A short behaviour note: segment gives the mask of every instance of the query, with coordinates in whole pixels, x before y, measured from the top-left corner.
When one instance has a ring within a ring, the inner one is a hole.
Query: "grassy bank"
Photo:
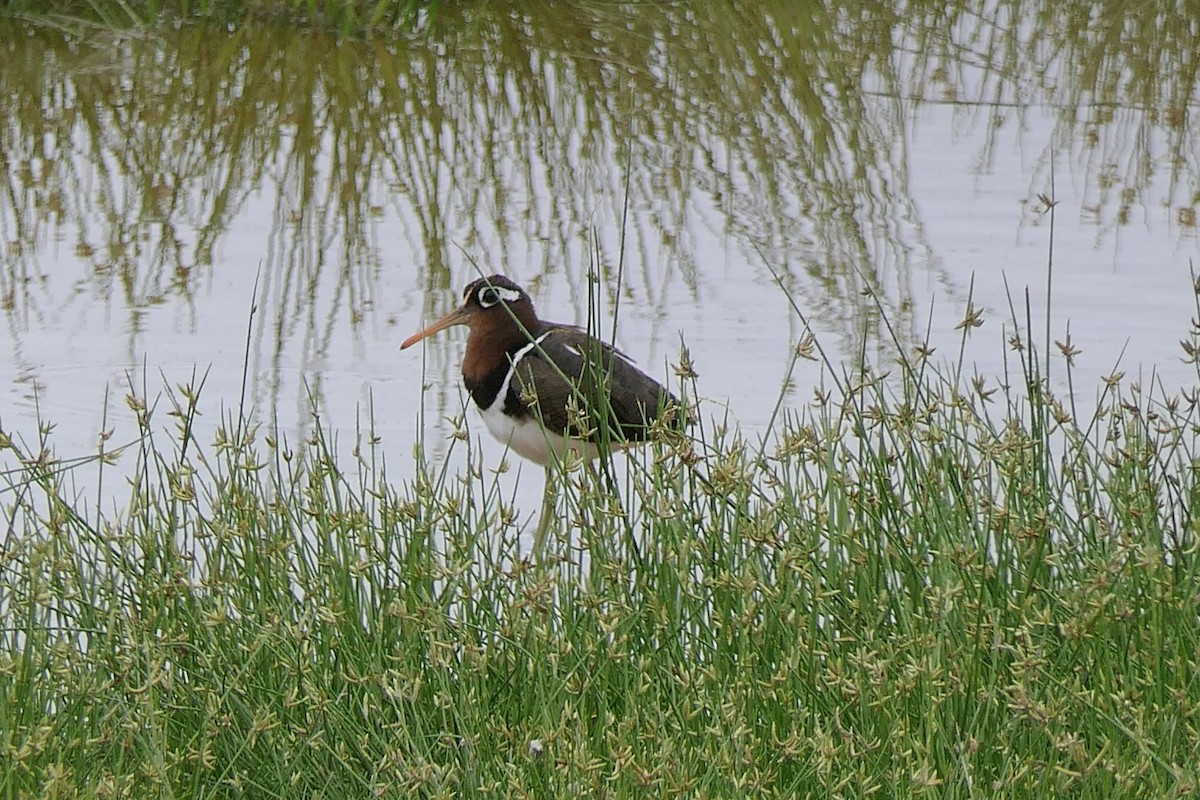
[[[572,473],[555,559],[534,566],[521,559],[517,517],[487,478],[459,476],[421,462],[414,480],[389,480],[365,437],[353,462],[340,464],[321,435],[296,449],[232,422],[214,444],[190,435],[198,397],[179,395],[170,418],[130,400],[144,427],[127,510],[99,517],[68,490],[70,473],[28,453],[1,495],[8,529],[0,565],[0,797],[1037,797],[1184,797],[1196,791],[1199,734],[1196,402],[1158,398],[1113,377],[1096,408],[1080,417],[1044,394],[1024,343],[1014,339],[1013,357],[1033,380],[1012,390],[935,371],[918,358],[888,375],[834,379],[805,411],[784,419],[762,447],[705,424],[694,443],[661,444],[636,455],[620,509],[610,494]]]

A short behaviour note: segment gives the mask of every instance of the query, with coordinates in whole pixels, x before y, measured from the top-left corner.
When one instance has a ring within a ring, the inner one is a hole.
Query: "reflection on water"
[[[1194,18],[1178,18],[1181,7],[1132,19],[1115,7],[1001,3],[981,14],[969,4],[912,4],[902,14],[883,6],[732,2],[698,11],[681,4],[492,4],[445,10],[432,30],[406,41],[350,41],[275,28],[222,30],[194,27],[132,35],[4,25],[0,85],[7,113],[0,131],[0,288],[11,351],[6,391],[29,402],[37,380],[54,390],[48,370],[105,362],[105,381],[144,364],[155,375],[154,354],[166,348],[177,365],[237,364],[256,279],[259,311],[249,351],[253,398],[261,410],[354,391],[382,373],[417,369],[395,357],[383,368],[362,354],[445,308],[474,269],[514,271],[532,291],[563,285],[558,308],[583,306],[587,265],[601,264],[608,305],[634,309],[657,359],[669,358],[677,330],[655,324],[681,306],[720,304],[748,284],[768,285],[775,270],[824,332],[837,332],[847,353],[882,349],[881,312],[903,339],[925,333],[914,307],[934,286],[960,304],[970,277],[942,262],[911,189],[913,149],[931,113],[976,143],[980,175],[997,163],[1002,132],[1023,131],[1032,112],[1050,110],[1053,132],[1027,144],[1029,199],[1046,185],[1052,164],[1084,183],[1081,215],[1103,235],[1164,204],[1174,237],[1193,237],[1200,155],[1187,111],[1195,104]],[[452,412],[457,349],[447,346],[427,351],[447,412]],[[58,337],[78,360],[46,357],[46,340]],[[1165,196],[1149,196],[1157,172],[1167,170]],[[194,350],[167,347],[190,336],[201,340]],[[766,335],[795,338],[795,322]]]

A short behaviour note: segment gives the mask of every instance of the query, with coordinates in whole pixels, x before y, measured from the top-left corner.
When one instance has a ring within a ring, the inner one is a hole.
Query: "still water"
[[[303,438],[318,406],[323,424],[349,438],[372,417],[394,480],[407,476],[419,431],[435,458],[466,401],[457,377],[463,335],[451,332],[402,354],[398,342],[458,301],[460,288],[480,273],[504,272],[527,287],[545,319],[586,324],[589,270],[598,274],[603,330],[618,315],[617,343],[650,373],[666,379],[684,341],[696,365],[705,413],[730,416],[750,439],[764,435],[781,392],[787,409],[809,403],[823,367],[791,358],[805,327],[783,290],[791,294],[840,371],[865,357],[882,366],[927,338],[946,362],[956,360],[968,298],[984,315],[966,347],[964,373],[996,378],[1009,369],[1010,298],[1023,322],[1027,296],[1039,342],[1044,338],[1051,262],[1050,337],[1077,346],[1074,393],[1086,403],[1115,368],[1178,386],[1197,382],[1178,345],[1196,312],[1192,284],[1200,178],[1193,57],[1196,22],[1166,17],[1139,20],[1059,13],[1057,4],[998,4],[985,16],[958,5],[930,10],[826,10],[819,5],[730,2],[697,11],[684,6],[497,3],[442,15],[431,29],[407,40],[352,41],[274,27],[227,30],[192,26],[133,34],[6,24],[0,35],[0,302],[0,429],[36,450],[40,422],[54,425],[48,444],[59,459],[93,454],[102,431],[120,443],[136,431],[126,394],[159,398],[158,427],[170,432],[166,390],[202,379],[200,437],[212,439],[223,414],[243,406],[290,437]],[[471,412],[466,419],[493,464],[501,454]],[[1065,363],[1053,353],[1052,383],[1066,392]]]

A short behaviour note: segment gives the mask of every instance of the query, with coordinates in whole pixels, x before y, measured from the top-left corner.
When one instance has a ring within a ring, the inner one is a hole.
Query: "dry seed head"
[[[693,442],[690,438],[684,437],[680,437],[679,441],[675,444],[673,449],[676,456],[686,466],[693,466],[702,460],[701,456],[696,453]]]
[[[519,398],[522,404],[529,407],[535,407],[538,403],[538,398],[535,386],[530,382],[521,382],[519,394]]]
[[[972,385],[975,392],[980,399],[986,402],[990,402],[991,397],[998,389],[986,389],[986,378],[977,374],[972,380]]]
[[[567,398],[566,409],[569,428],[580,438],[589,439],[596,433],[596,428],[592,426],[586,409],[574,393]]]
[[[816,353],[815,338],[811,332],[806,332],[800,339],[795,348],[797,356],[802,359],[812,361],[818,360]]]
[[[969,330],[973,328],[981,327],[984,321],[982,315],[982,311],[974,306],[973,303],[968,303],[968,305],[962,321],[955,326],[955,330]]]
[[[1055,343],[1066,360],[1069,366],[1074,366],[1074,360],[1082,351],[1074,347],[1068,331],[1065,342],[1055,341]]]
[[[679,377],[686,380],[693,380],[699,377],[690,355],[690,350],[685,345],[681,345],[679,356],[679,363],[673,367],[674,373]]]
[[[1055,422],[1060,425],[1068,425],[1072,420],[1072,416],[1065,408],[1060,400],[1054,399],[1051,403],[1051,412]]]
[[[182,396],[188,401],[189,405],[194,406],[198,397],[198,390],[187,384],[177,384],[177,389],[181,396]]]

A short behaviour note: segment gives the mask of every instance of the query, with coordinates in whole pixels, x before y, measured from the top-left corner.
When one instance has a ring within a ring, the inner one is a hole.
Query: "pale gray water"
[[[1179,347],[1196,309],[1191,284],[1200,163],[1186,121],[1196,90],[1172,73],[1169,47],[1151,75],[1095,41],[1039,62],[1036,46],[985,52],[915,21],[894,31],[895,51],[864,54],[864,68],[827,59],[856,34],[831,20],[828,40],[713,20],[687,20],[683,34],[660,37],[675,11],[638,7],[631,32],[605,13],[560,41],[553,19],[516,24],[499,9],[493,24],[396,47],[266,34],[181,31],[130,40],[38,30],[7,37],[4,96],[13,97],[4,142],[0,277],[5,313],[0,370],[0,427],[30,442],[40,418],[54,423],[52,446],[62,459],[92,453],[102,429],[125,441],[135,430],[123,400],[129,379],[153,395],[207,371],[199,431],[211,440],[221,411],[239,405],[251,291],[259,279],[259,310],[250,342],[248,404],[297,439],[308,429],[310,397],[346,443],[370,399],[393,479],[405,478],[423,404],[429,451],[436,458],[463,399],[457,373],[463,334],[447,334],[402,354],[398,343],[452,303],[477,270],[503,272],[528,286],[545,318],[583,324],[588,264],[603,265],[606,316],[620,297],[618,344],[653,374],[668,377],[682,336],[691,350],[708,413],[730,412],[749,438],[764,434],[802,327],[771,273],[783,275],[832,356],[851,364],[861,349],[883,363],[895,355],[864,286],[872,287],[907,348],[930,330],[939,358],[954,359],[970,283],[986,321],[969,343],[967,371],[996,376],[1006,369],[1007,284],[1021,304],[1028,288],[1039,341],[1044,327],[1049,223],[1038,194],[1056,199],[1051,337],[1077,345],[1076,396],[1086,406],[1121,353],[1126,373],[1155,370],[1169,386],[1196,383]],[[801,362],[785,400],[790,409],[807,403],[821,368]],[[623,286],[616,288],[627,164],[631,164]],[[540,478],[521,488],[522,511],[534,513]],[[488,464],[497,463],[500,449],[474,424]],[[1089,85],[1086,55],[1111,79]],[[1054,354],[1054,386],[1065,392],[1063,359]]]

